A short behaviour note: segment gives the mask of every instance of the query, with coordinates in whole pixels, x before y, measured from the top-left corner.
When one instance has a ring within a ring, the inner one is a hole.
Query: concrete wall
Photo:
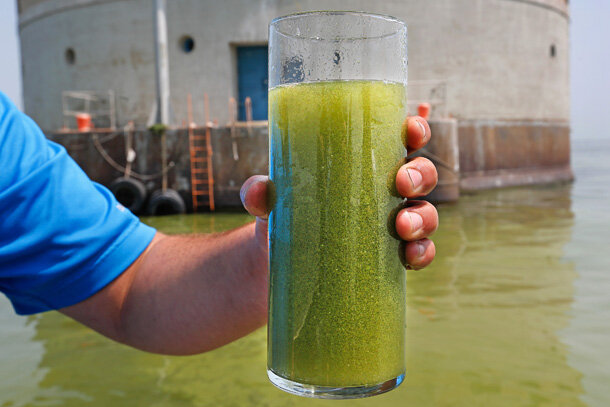
[[[569,117],[568,14],[565,0],[389,0],[383,1],[351,0],[170,0],[168,4],[170,55],[170,76],[174,117],[178,124],[186,119],[186,93],[193,93],[196,122],[203,122],[202,92],[210,94],[211,116],[223,124],[228,120],[227,98],[236,94],[235,45],[267,43],[267,23],[276,16],[299,11],[322,9],[358,9],[394,15],[406,21],[409,27],[409,80],[440,79],[447,81],[447,112],[457,118],[471,120],[539,120],[568,123]],[[153,106],[154,80],[152,22],[152,0],[21,0],[19,6],[25,109],[46,131],[61,127],[61,91],[66,90],[114,90],[117,97],[120,124],[134,118],[139,125],[145,125]],[[195,41],[195,50],[187,55],[178,47],[182,35],[191,35]],[[71,47],[77,56],[74,65],[66,64],[65,51]],[[556,57],[549,56],[552,44],[556,51]]]
[[[474,121],[466,121],[459,122],[459,148],[460,186],[462,190],[476,190],[501,187],[534,184],[541,184],[574,180],[570,164],[570,129],[568,124],[563,122],[482,120]]]
[[[268,130],[266,126],[241,127],[235,128],[235,138],[237,157],[233,156],[233,141],[230,128],[211,128],[212,161],[214,184],[214,198],[218,208],[242,208],[239,192],[244,181],[253,174],[266,174],[268,170]],[[120,177],[124,176],[124,172],[117,170],[100,152],[99,148],[115,163],[124,167],[126,163],[125,144],[127,136],[123,132],[111,133],[80,133],[48,134],[50,139],[64,146],[70,155],[88,175],[92,180],[107,186]],[[166,139],[168,163],[174,163],[167,173],[168,188],[175,189],[183,198],[189,211],[192,210],[191,181],[191,174],[188,131],[184,129],[176,129],[168,132]],[[143,181],[149,193],[161,188],[162,163],[161,158],[161,138],[146,131],[135,131],[133,137],[133,148],[136,152],[136,159],[133,164],[132,172],[147,177]],[[198,128],[193,131],[196,136],[204,136],[205,128]],[[93,141],[95,135],[99,141],[99,147]]]
[[[436,162],[439,175],[439,181],[436,189],[427,199],[437,202],[458,200],[460,190],[465,191],[517,185],[537,184],[571,180],[573,177],[569,163],[570,147],[568,125],[542,122],[463,121],[459,123],[454,119],[430,120],[430,126],[434,135],[428,147],[418,153]],[[212,160],[216,208],[241,208],[239,190],[245,180],[253,174],[266,174],[268,170],[268,129],[266,125],[249,127],[240,126],[235,128],[235,137],[231,138],[231,129],[227,127],[211,129]],[[126,135],[119,132],[115,134],[97,134],[101,146],[95,146],[92,133],[57,134],[49,135],[51,139],[65,146],[69,153],[93,180],[108,185],[123,175],[100,152],[100,148],[120,166],[126,166],[125,144]],[[169,132],[167,136],[168,162],[175,163],[167,174],[169,188],[179,191],[190,211],[192,207],[191,192],[191,174],[188,133],[186,129],[177,129]],[[161,138],[146,131],[138,131],[134,133],[133,147],[137,153],[132,170],[138,174],[150,177],[145,183],[149,193],[161,188]],[[195,135],[203,136],[206,129],[196,128]],[[234,157],[233,141],[237,152]]]

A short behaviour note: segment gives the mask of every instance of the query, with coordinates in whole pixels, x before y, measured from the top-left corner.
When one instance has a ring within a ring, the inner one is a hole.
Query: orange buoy
[[[431,107],[429,103],[422,103],[418,105],[418,115],[422,117],[427,120],[428,120],[429,115]]]
[[[78,113],[75,115],[76,119],[77,127],[78,131],[85,132],[87,132],[91,130],[92,126],[91,115],[87,113]]]

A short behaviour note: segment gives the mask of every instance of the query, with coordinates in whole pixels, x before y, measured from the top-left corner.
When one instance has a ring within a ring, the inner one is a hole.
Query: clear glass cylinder
[[[405,272],[399,257],[399,245],[394,228],[395,215],[402,202],[395,189],[395,175],[406,153],[400,130],[406,115],[407,47],[406,24],[392,17],[356,12],[332,12],[297,13],[276,19],[270,25],[269,48],[269,92],[270,176],[273,186],[274,203],[269,220],[270,282],[268,340],[268,374],[274,384],[285,391],[306,396],[328,398],[363,397],[388,391],[402,383],[405,371]]]

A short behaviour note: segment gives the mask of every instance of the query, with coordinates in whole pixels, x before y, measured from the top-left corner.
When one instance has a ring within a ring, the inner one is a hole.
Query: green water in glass
[[[270,243],[270,297],[268,355],[268,366],[275,374],[292,381],[321,386],[357,386],[378,384],[397,377],[405,372],[405,273],[399,258],[399,241],[393,237],[394,215],[401,202],[394,189],[395,172],[405,154],[401,136],[401,126],[406,114],[406,95],[404,85],[379,81],[330,81],[281,86],[269,92],[270,152],[270,175],[275,187],[275,203],[269,219]]]

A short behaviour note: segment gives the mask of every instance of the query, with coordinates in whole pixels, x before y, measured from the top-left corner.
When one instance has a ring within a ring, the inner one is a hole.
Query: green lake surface
[[[506,189],[462,196],[458,204],[439,206],[441,225],[434,238],[437,246],[437,260],[424,271],[407,271],[407,377],[397,390],[367,399],[343,401],[312,400],[286,394],[272,387],[266,376],[266,329],[262,329],[236,342],[206,354],[188,357],[155,356],[111,342],[54,311],[26,318],[15,315],[7,299],[0,295],[0,406],[311,406],[328,405],[381,406],[504,407],[534,406],[565,407],[610,407],[610,254],[610,141],[580,141],[573,146],[573,166],[577,179],[574,184]],[[219,232],[252,220],[245,214],[217,214],[143,219],[166,233]]]

